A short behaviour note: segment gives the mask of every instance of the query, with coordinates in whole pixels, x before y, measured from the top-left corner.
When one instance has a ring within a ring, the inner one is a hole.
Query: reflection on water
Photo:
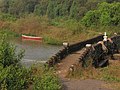
[[[40,62],[44,62],[48,60],[48,58],[49,58],[57,52],[58,52],[58,50],[62,47],[60,46],[56,46],[50,45],[42,44],[42,42],[34,41],[23,41],[20,39],[16,39],[18,40],[13,40],[12,43],[14,43],[17,47],[18,50],[23,49],[25,50],[25,55],[22,61],[23,64],[27,65],[27,66],[37,62],[37,63]]]

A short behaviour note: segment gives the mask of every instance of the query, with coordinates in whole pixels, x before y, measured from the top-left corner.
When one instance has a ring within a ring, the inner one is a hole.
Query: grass
[[[56,45],[61,44],[64,42],[67,42],[72,43],[85,40],[93,37],[99,35],[99,33],[102,33],[107,32],[107,35],[112,36],[114,32],[118,32],[119,34],[119,26],[117,27],[114,26],[110,27],[105,27],[101,26],[95,27],[85,27],[79,22],[77,20],[64,18],[61,17],[53,19],[49,19],[45,16],[40,16],[42,17],[36,16],[33,14],[29,14],[28,16],[22,17],[18,19],[17,19],[13,22],[12,22],[8,20],[3,20],[5,21],[0,20],[0,25],[1,25],[0,29],[7,29],[15,32],[21,34],[35,35],[36,36],[44,37],[44,39],[45,43],[52,44]]]
[[[120,90],[120,68],[119,70],[120,66],[120,61],[112,61],[111,63],[110,61],[110,66],[107,67],[100,70],[101,72],[101,79],[106,81],[107,83],[108,81],[108,85],[107,86],[111,88],[113,88],[113,90]]]
[[[9,38],[13,38],[16,37],[16,38],[21,36],[21,35],[8,29],[0,29],[0,34],[3,34],[1,35],[6,34]]]
[[[48,44],[55,45],[62,45],[62,41],[56,39],[48,36],[44,36],[46,37],[42,37],[44,38],[44,42]]]
[[[19,19],[14,22],[10,25],[11,30],[12,30],[18,33],[31,34],[33,35],[45,37],[44,39],[46,43],[53,44],[57,44],[57,45],[62,43],[65,42],[73,43],[74,42],[82,41],[89,38],[94,36],[96,33],[95,34],[90,32],[85,27],[80,24],[80,22],[78,22],[75,20],[67,20],[63,18],[62,20],[62,18],[58,18],[56,19],[50,20],[46,17],[40,17],[32,15],[29,15],[29,16],[22,18]]]
[[[97,69],[93,67],[90,66],[86,68],[82,68],[78,67],[78,69],[74,72],[73,73],[68,75],[68,77],[72,78],[85,79],[94,79],[101,80],[107,82],[107,84],[105,86],[109,88],[112,88],[114,90],[120,90],[120,61],[110,61],[110,65],[104,68],[97,68]]]
[[[14,22],[17,18],[12,15],[3,13],[0,13],[0,20],[13,22],[13,20]]]
[[[56,45],[62,44],[64,42],[74,43],[80,41],[84,41],[82,40],[88,39],[95,36],[99,35],[99,33],[102,33],[107,32],[107,35],[111,36],[114,32],[116,32],[120,33],[119,29],[119,25],[118,27],[111,26],[113,27],[90,27],[90,28],[82,26],[80,23],[75,20],[72,19],[68,20],[63,18],[59,18],[51,20],[50,20],[46,17],[40,17],[32,15],[29,15],[29,16],[22,18],[13,20],[12,22],[10,21],[12,17],[11,16],[10,20],[4,19],[5,20],[0,19],[0,33],[3,34],[8,34],[10,38],[11,37],[18,37],[22,34],[24,33],[24,34],[40,36],[44,37],[45,44],[46,43]],[[76,71],[69,75],[69,77],[75,78],[86,79],[90,78],[93,79],[103,80],[108,82],[108,87],[115,88],[118,90],[120,90],[120,62],[118,61],[116,61],[109,64],[111,65],[105,68],[96,69],[92,67],[84,68],[86,69],[80,68],[78,68],[78,71]],[[46,73],[40,66],[33,68],[33,76],[36,75],[40,76],[44,74],[42,73]],[[53,71],[47,71],[50,73],[54,73],[54,69]]]

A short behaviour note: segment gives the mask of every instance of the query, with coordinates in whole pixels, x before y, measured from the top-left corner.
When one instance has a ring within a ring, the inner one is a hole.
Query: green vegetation
[[[115,2],[119,2],[119,0],[63,0],[65,1],[57,0],[25,0],[27,1],[22,0],[16,1],[18,0],[0,0],[0,11],[4,13],[8,13],[13,15],[17,17],[20,17],[25,15],[26,14],[34,13],[40,16],[42,16],[46,15],[51,18],[61,17],[65,17],[65,16],[67,17],[79,19],[83,17],[87,11],[94,9],[96,9],[97,4],[102,2],[106,2],[110,3]]]
[[[15,21],[17,18],[14,16],[10,14],[2,13],[0,15],[0,20],[5,21]]]
[[[54,69],[52,68],[48,70],[48,69],[44,67],[44,70],[43,67],[44,66],[38,65],[34,66],[32,69],[32,74],[33,72],[32,76],[34,77],[33,80],[34,81],[33,86],[33,90],[60,90],[61,89],[61,85],[58,78],[57,78],[55,74],[54,76]]]
[[[16,53],[16,47],[11,44],[7,42],[6,41],[7,37],[6,39],[6,36],[3,36],[1,41],[0,44],[0,63],[4,66],[2,67],[10,66],[12,63],[12,65],[16,65],[22,58],[24,54],[23,55],[24,51],[22,51],[16,55],[15,51]]]
[[[120,25],[120,3],[115,3],[109,4],[105,2],[103,3],[102,3],[98,5],[98,9],[96,10],[91,11],[87,12],[85,16],[83,17],[82,22],[85,26],[96,26],[100,25],[103,26],[101,25],[106,26],[116,26]]]
[[[41,90],[39,89],[46,90],[60,90],[61,86],[59,84],[59,80],[54,76],[50,74],[47,74],[43,75],[41,78],[37,79],[39,78],[35,79],[34,87],[33,90]]]
[[[104,32],[106,31],[109,36],[113,34],[114,32],[119,33],[120,33],[120,4],[119,0],[0,0],[0,31],[1,35],[6,34],[10,37],[17,37],[21,36],[21,34],[33,35],[43,37],[45,43],[57,45],[62,44],[62,42],[67,42],[72,43],[84,40]],[[50,71],[43,69],[44,68],[33,67],[29,70],[21,66],[19,62],[24,55],[23,50],[19,53],[15,54],[16,48],[14,45],[8,43],[4,37],[0,42],[0,89],[3,90],[21,90],[29,88],[31,89],[31,88],[35,90],[56,90],[60,89],[61,85],[59,84],[58,79],[54,74],[54,72],[50,70]],[[97,70],[93,68],[86,68],[86,70],[81,69],[80,68],[78,72],[74,72],[71,77],[76,77],[81,76],[79,77],[83,79],[88,78],[93,78],[111,81],[117,84],[119,89],[120,83],[119,85],[120,80],[118,68],[120,65],[118,66],[117,67],[115,63],[114,67],[110,66],[106,68],[99,69]]]
[[[0,0],[0,30],[6,29],[20,34],[25,34],[34,35],[38,36],[45,37],[44,40],[46,43],[53,44],[60,44],[65,41],[71,43],[76,42],[87,39],[96,35],[101,32],[102,34],[105,30],[110,35],[114,32],[115,32],[119,33],[120,21],[120,4],[119,0],[63,0],[65,1],[57,0],[18,0]]]
[[[28,70],[27,72],[27,69],[23,68],[19,63],[22,58],[24,55],[24,51],[19,51],[21,52],[16,53],[16,47],[13,45],[7,42],[6,39],[7,39],[6,36],[0,36],[3,37],[0,42],[0,73],[1,71],[0,76],[0,89],[2,90],[6,90],[6,89],[10,90],[17,89],[25,89],[27,86],[29,75],[30,74]]]
[[[15,38],[16,36],[16,38],[21,36],[21,34],[19,34],[10,30],[6,29],[0,29],[0,34],[2,35],[6,34],[9,38],[10,39]]]
[[[61,84],[60,86],[58,78],[54,75],[53,70],[47,70],[41,66],[36,68],[36,67],[29,68],[27,69],[20,64],[20,60],[22,59],[24,55],[24,51],[21,51],[16,53],[16,47],[8,42],[7,42],[6,38],[7,40],[6,36],[0,36],[4,38],[0,40],[0,90],[29,90],[30,87],[33,90],[42,90],[40,89],[47,90],[59,90],[61,88]]]
[[[46,36],[42,38],[44,38],[44,42],[48,44],[55,45],[61,45],[62,43],[62,42],[54,38],[52,38],[48,36],[46,37]]]
[[[72,78],[87,79],[93,79],[102,80],[106,82],[107,82],[106,86],[115,90],[119,90],[120,88],[120,68],[119,70],[120,66],[120,65],[119,61],[115,60],[117,61],[110,61],[110,62],[109,66],[102,68],[97,68],[97,69],[93,67],[91,67],[91,65],[86,68],[82,68],[79,66],[75,72],[74,70],[74,72],[69,74],[68,77]]]

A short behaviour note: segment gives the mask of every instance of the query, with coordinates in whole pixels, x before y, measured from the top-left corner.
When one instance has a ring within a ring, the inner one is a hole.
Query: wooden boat
[[[44,38],[40,37],[32,36],[22,35],[22,39],[25,40],[42,40]]]

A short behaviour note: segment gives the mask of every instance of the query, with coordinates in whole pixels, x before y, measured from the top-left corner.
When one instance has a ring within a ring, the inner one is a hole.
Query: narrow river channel
[[[16,40],[12,40],[12,43],[16,45],[17,47],[18,52],[20,49],[26,50],[25,51],[25,55],[21,62],[22,62],[22,64],[28,67],[35,63],[42,63],[46,62],[49,58],[57,52],[58,52],[58,50],[63,46],[59,46],[51,45],[43,44],[42,42],[34,41],[23,41],[20,39],[14,39]]]

